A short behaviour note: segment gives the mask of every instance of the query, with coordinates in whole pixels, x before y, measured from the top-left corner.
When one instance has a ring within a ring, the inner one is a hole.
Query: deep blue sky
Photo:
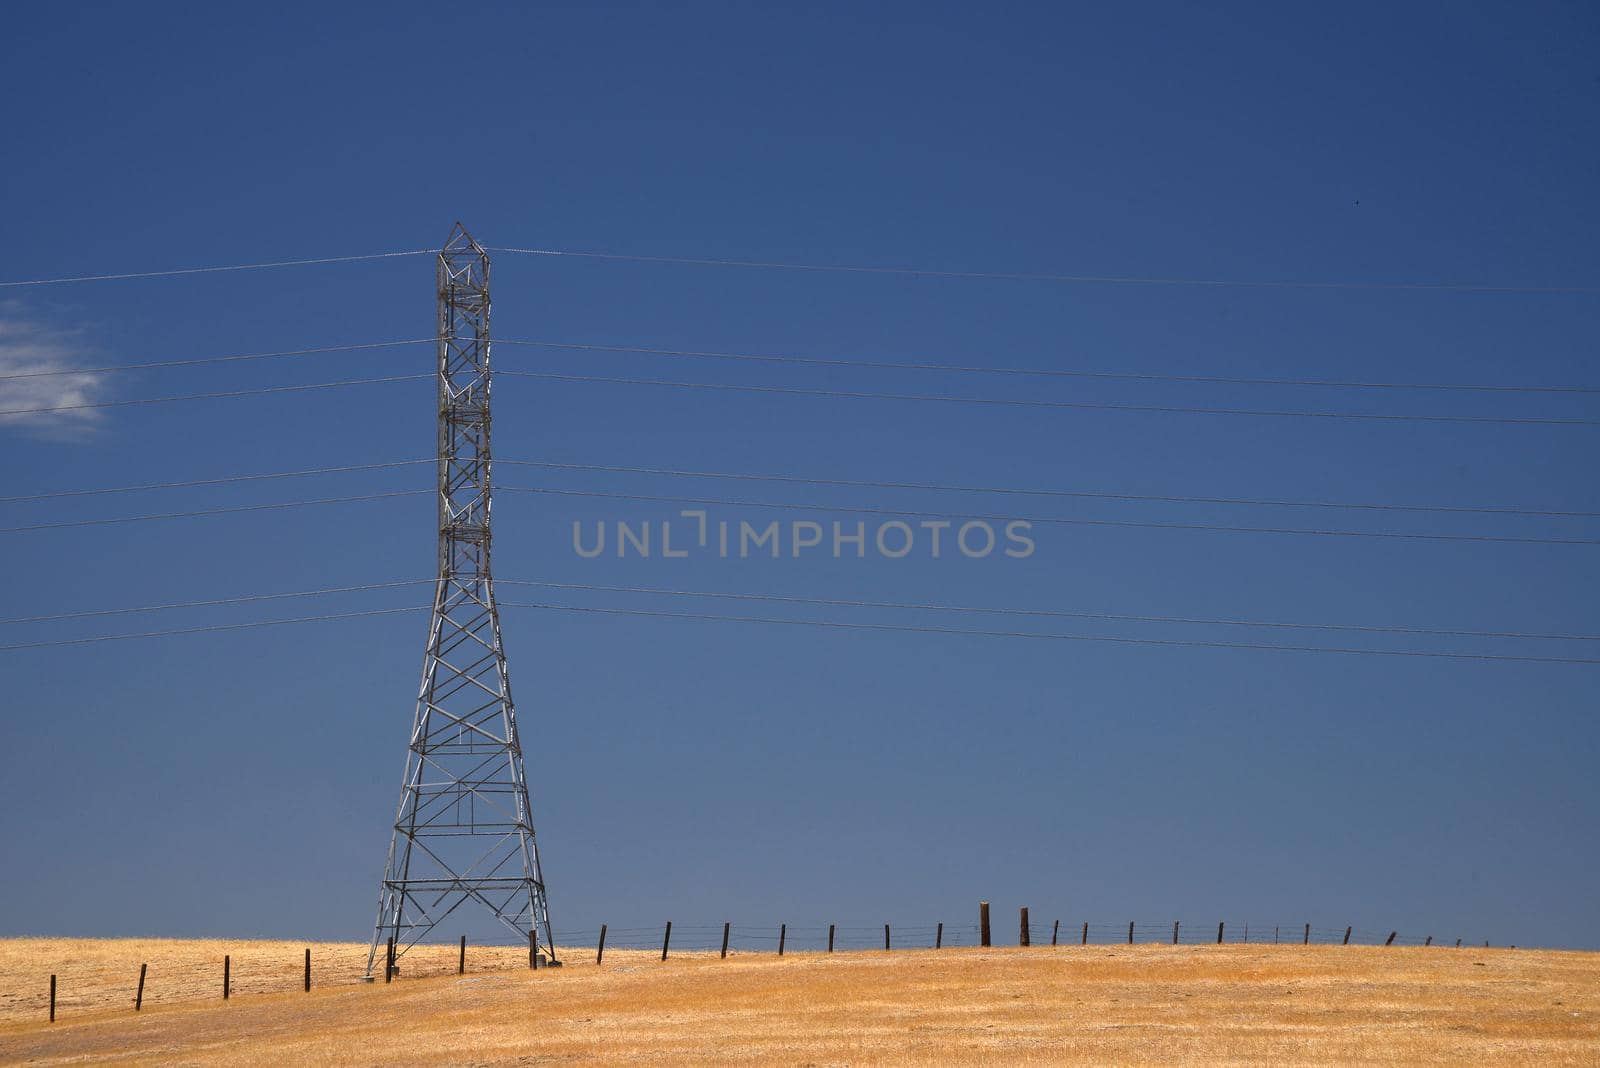
[[[383,18],[322,5],[15,8],[0,50],[6,121],[0,278],[17,279],[428,248],[460,217],[488,244],[662,255],[1150,277],[1600,286],[1600,17],[1591,5],[914,5],[757,5],[387,6]],[[1345,924],[1454,938],[1597,947],[1597,668],[834,631],[507,610],[506,626],[557,930],[693,922],[967,922],[978,897],[1046,919]],[[1,654],[7,694],[0,773],[3,933],[367,937],[403,757],[425,624],[408,616]],[[1384,290],[1193,288],[839,275],[497,256],[495,327],[501,337],[898,360],[1196,374],[1591,385],[1600,297]],[[496,454],[510,458],[1147,493],[1600,510],[1594,427],[1384,423],[1024,409],[680,391],[504,378],[497,389]],[[1044,609],[1600,634],[1594,546],[1427,542],[1075,527],[1039,527],[1031,560],[579,560],[570,549],[571,520],[671,518],[670,506],[506,495],[496,503],[502,577]],[[433,505],[425,498],[6,536],[5,617],[429,577]],[[433,329],[431,262],[414,257],[347,265],[0,290],[4,357],[90,365],[429,336]],[[0,424],[1,495],[413,458],[433,449],[431,385],[413,384],[106,410],[99,419]],[[502,347],[499,367],[833,388],[1166,404],[1595,418],[1592,398],[979,378],[933,373],[735,365]],[[1575,519],[1351,513],[812,489],[504,469],[505,483],[1037,515],[1596,538],[1600,523]],[[1597,644],[1433,639],[792,608],[571,593],[569,603],[1005,629],[1594,657]],[[295,481],[0,506],[3,526],[427,486],[426,467]],[[104,377],[89,392],[104,400],[430,371],[428,347]],[[402,605],[424,594],[400,592],[0,629],[8,642]]]

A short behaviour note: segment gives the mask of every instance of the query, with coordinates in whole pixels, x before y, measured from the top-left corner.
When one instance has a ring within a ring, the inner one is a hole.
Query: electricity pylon
[[[556,960],[491,572],[491,412],[489,260],[485,250],[457,222],[437,261],[438,325],[438,576],[403,784],[384,873],[366,976],[371,979],[380,947],[393,938],[396,957],[428,936],[442,920],[468,901],[486,907],[498,921],[552,961]]]

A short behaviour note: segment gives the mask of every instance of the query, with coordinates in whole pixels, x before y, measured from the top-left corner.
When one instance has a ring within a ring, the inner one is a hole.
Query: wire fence
[[[359,983],[450,976],[486,976],[531,967],[624,965],[655,960],[964,949],[985,946],[983,924],[924,922],[904,924],[799,924],[729,921],[557,930],[554,953],[508,934],[423,941],[397,949],[394,972],[385,977],[386,947],[380,944],[369,972],[367,943],[239,942],[166,940],[14,939],[0,954],[13,958],[0,977],[0,1021],[81,1016],[244,995],[275,994]],[[1244,945],[1296,947],[1357,946],[1489,948],[1489,942],[1366,927],[1281,923],[1038,919],[1031,917],[992,926],[988,944],[993,948],[1026,946],[1066,951],[1075,947]]]

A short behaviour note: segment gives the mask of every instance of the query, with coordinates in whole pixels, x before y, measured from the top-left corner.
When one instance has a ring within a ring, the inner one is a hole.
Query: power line
[[[35,494],[0,497],[0,504],[31,502],[58,498],[89,496],[208,486],[362,471],[389,469],[406,466],[437,463],[432,459],[407,460],[239,475],[159,483],[149,483],[110,487],[55,491]]]
[[[424,249],[404,251],[255,263],[160,270],[6,281],[0,281],[0,288],[36,286],[83,282],[139,279],[225,272],[232,272],[306,265],[318,265],[376,260],[421,255],[436,255],[438,250]]]
[[[1057,517],[1016,516],[965,512],[955,513],[794,502],[776,502],[735,499],[633,494],[538,487],[496,486],[498,491],[678,504],[698,504],[822,512],[833,512],[943,519],[951,518],[1043,524],[1196,531],[1457,542],[1574,545],[1600,545],[1600,539],[1548,538],[1488,535],[1466,535],[1300,528],[1252,527],[1247,526]]]
[[[511,459],[496,459],[496,465],[563,470],[882,489],[897,489],[1163,503],[1182,503],[1455,514],[1478,514],[1570,518],[1600,518],[1600,512],[1522,508],[1503,506],[1451,506],[1178,495],[1161,495],[1019,487],[985,486],[886,480],[858,480],[757,473],[729,472]],[[62,498],[187,488],[386,469],[436,463],[435,459],[416,459],[225,476],[211,478],[58,491],[0,497],[0,504],[15,504]]]
[[[582,258],[609,261],[815,272],[939,278],[1221,288],[1424,291],[1478,293],[1600,295],[1600,286],[1518,286],[1407,282],[1251,280],[1204,278],[1082,275],[1030,272],[992,272],[939,270],[922,268],[725,259],[704,257],[652,256],[588,251],[506,247],[489,247],[487,251],[554,257]]]
[[[379,493],[234,506],[190,511],[159,513],[35,524],[0,529],[0,535],[36,532],[40,531],[161,520],[207,517],[314,506],[360,502],[420,495],[433,494],[435,490],[399,490]]]
[[[58,614],[0,619],[0,625],[30,624],[194,608],[227,606],[276,600],[381,590],[432,583],[432,579],[416,579],[277,593],[249,595],[132,607],[78,611]]]
[[[0,645],[0,652],[83,645],[107,642],[242,630],[293,624],[364,618],[429,610],[427,605],[349,612],[228,624],[218,624],[168,630],[113,634],[71,639],[61,639]]]
[[[333,346],[326,346],[258,353],[232,354],[184,359],[172,359],[153,362],[13,373],[0,375],[0,381],[84,374],[97,374],[273,359],[433,343],[435,339],[424,338]]]
[[[1059,401],[877,392],[699,382],[623,377],[587,376],[500,369],[495,374],[565,382],[662,387],[679,389],[882,400],[911,401],[1068,410],[1093,410],[1169,414],[1192,414],[1365,421],[1570,426],[1598,426],[1600,420],[1408,414],[1395,414],[1257,409]]]
[[[763,481],[816,485],[901,489],[1170,503],[1184,503],[1469,514],[1496,514],[1547,517],[1600,518],[1600,512],[1544,510],[1505,507],[1412,505],[1249,498],[1159,495],[928,483],[920,482],[833,479],[767,474],[716,472],[659,468],[500,459],[497,464],[557,469],[730,480]]]
[[[944,603],[881,601],[679,589],[500,578],[496,584],[561,590],[780,603],[814,606],[948,612],[1027,617],[1100,620],[1105,621],[1396,634],[1422,636],[1577,641],[1600,641],[1600,635],[1426,628],[1389,625],[1371,625],[1250,620],[1231,618],[1176,616],[976,606]],[[0,625],[33,624],[197,608],[219,607],[278,600],[377,591],[434,583],[434,579],[412,579],[336,587],[205,599],[149,605],[0,619]]]
[[[1146,646],[1206,648],[1486,661],[1591,665],[1600,664],[1600,659],[1409,650],[1398,650],[1210,641],[1194,639],[1163,639],[1009,631],[740,616],[591,607],[541,603],[500,602],[500,607],[536,609],[591,614],[702,621],[815,627],[831,629],[1086,642]],[[0,645],[0,652],[16,651],[243,630],[284,625],[374,617],[430,610],[421,605],[267,620],[115,634]]]
[[[801,597],[753,593],[738,593],[508,579],[499,579],[496,584],[594,592],[627,593],[680,597],[724,599],[835,607],[930,611],[1050,618],[1089,619],[1105,621],[1230,626],[1238,627],[1402,634],[1424,636],[1579,641],[1600,641],[1600,635],[1467,630],[1375,625],[1333,624],[1215,618],[987,607],[921,602],[903,602]]]
[[[496,459],[496,465],[563,470],[882,489],[896,489],[1164,503],[1182,503],[1455,514],[1480,514],[1570,518],[1600,518],[1600,512],[1522,508],[1502,506],[1451,506],[1178,495],[1161,495],[1019,487],[985,486],[886,480],[859,480],[758,473],[729,472],[511,459]],[[225,476],[211,478],[58,491],[0,497],[0,504],[26,503],[60,498],[153,491],[377,470],[436,463],[434,459],[417,459]]]
[[[1228,649],[1463,660],[1563,664],[1600,665],[1600,659],[1468,653],[1419,650],[1395,650],[1174,639],[1133,638],[1102,635],[1075,635],[1018,631],[1008,631],[762,617],[716,615],[704,613],[668,612],[637,609],[621,609],[541,603],[519,603],[501,602],[499,607],[536,609],[591,614],[702,621],[768,624],[850,630],[1105,643],[1127,645]]]
[[[1600,539],[1554,538],[1490,535],[1466,535],[1304,528],[1286,528],[1062,517],[1013,516],[965,512],[931,512],[913,509],[875,508],[829,504],[643,494],[500,485],[494,488],[503,492],[614,499],[656,503],[697,504],[931,518],[956,518],[1044,524],[1180,530],[1437,541],[1577,545],[1600,545]],[[0,535],[148,521],[207,517],[323,505],[361,502],[427,494],[433,490],[416,489],[214,508],[63,521],[0,528]],[[391,464],[357,465],[221,479],[63,492],[59,496],[120,492],[329,473],[342,470],[363,470],[406,465],[425,461],[402,461]],[[10,501],[35,500],[59,495],[48,494],[6,499]],[[501,461],[559,467],[588,465],[540,464],[524,461]]]
[[[17,409],[0,409],[0,416],[48,413],[73,410],[114,408],[127,406],[160,404],[201,400],[223,399],[399,382],[435,378],[431,373],[390,376],[228,391],[62,405]]]
[[[1358,389],[1463,391],[1600,394],[1600,387],[1400,382],[1290,378],[1270,378],[1031,368],[810,357],[782,354],[763,354],[535,340],[496,339],[496,344],[591,352],[639,354],[653,356],[824,366],[982,374],[1212,384],[1323,387]]]

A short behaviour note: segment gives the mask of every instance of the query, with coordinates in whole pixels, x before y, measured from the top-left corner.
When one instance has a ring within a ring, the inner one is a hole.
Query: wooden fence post
[[[1455,948],[1460,948],[1462,940],[1461,938],[1457,938],[1455,945]]]
[[[943,926],[942,922],[938,922],[936,930],[936,936],[935,949],[939,949],[942,948],[942,932]]]
[[[460,938],[458,961],[458,975],[464,975],[465,965],[466,944],[467,940],[463,933]]]
[[[49,1019],[51,1023],[55,1022],[56,1014],[56,998],[57,978],[55,974],[51,974],[49,988]]]
[[[230,998],[230,987],[231,959],[230,955],[225,955],[224,960],[223,993],[223,999],[226,1000]],[[392,939],[391,941],[390,955],[392,959]]]
[[[1087,937],[1089,924],[1086,920],[1082,926],[1082,933],[1081,944],[1086,946],[1087,942]]]
[[[1430,935],[1426,937],[1424,947],[1431,946],[1432,940],[1432,936]]]
[[[1344,935],[1342,944],[1348,946],[1352,932],[1352,926],[1348,926],[1344,934]]]
[[[721,951],[721,959],[726,959],[731,929],[731,922],[725,922],[722,936]]]
[[[1029,920],[1029,912],[1028,907],[1024,906],[1020,908],[1019,946],[1026,947],[1031,945],[1031,934]]]
[[[835,932],[835,925],[830,922],[828,934],[828,945],[827,952],[831,954],[834,950]]]
[[[1057,946],[1060,922],[1058,919],[1053,922],[1051,941],[1051,946],[1053,947]]]
[[[991,941],[989,903],[985,901],[980,901],[980,943],[982,947],[990,947]]]
[[[1221,921],[1218,926],[1217,943],[1222,945],[1224,938],[1224,933],[1225,921]]]
[[[1179,943],[1179,928],[1180,926],[1179,921],[1175,921],[1173,927],[1173,944],[1176,945]]]
[[[667,960],[672,926],[672,921],[667,921],[665,927],[664,937],[661,955],[661,961]]]
[[[1128,936],[1127,940],[1129,945],[1133,944],[1134,938],[1134,929],[1135,925],[1134,921],[1130,921],[1128,928]]]
[[[1397,931],[1392,931],[1385,942],[1385,946],[1391,946],[1397,936]]]
[[[885,951],[889,951],[891,948],[890,935],[890,925],[885,922],[884,929],[884,945]]]
[[[310,992],[311,988],[311,951],[310,947],[306,947],[304,957],[304,971],[303,980],[304,992]]]
[[[1244,926],[1243,937],[1243,941],[1245,944],[1249,944],[1249,926],[1247,921]]]
[[[138,983],[135,1000],[135,1012],[141,1011],[142,1006],[142,995],[145,983],[147,964],[141,963]]]
[[[1280,928],[1277,926],[1275,926],[1274,931],[1274,944],[1279,944],[1279,934]]]
[[[607,924],[602,923],[599,934],[598,940],[596,962],[597,966],[600,965],[603,959],[607,929]]]
[[[1303,945],[1309,945],[1309,938],[1311,926],[1308,921],[1304,926],[1304,930]]]
[[[386,984],[392,981],[395,970],[395,939],[391,937],[387,939],[386,948],[385,980]]]
[[[536,930],[530,930],[528,946],[529,950],[528,957],[530,970],[537,970],[538,966],[537,945],[537,937]]]
[[[780,925],[780,935],[778,945],[778,954],[780,957],[784,955],[786,939],[786,923]]]

